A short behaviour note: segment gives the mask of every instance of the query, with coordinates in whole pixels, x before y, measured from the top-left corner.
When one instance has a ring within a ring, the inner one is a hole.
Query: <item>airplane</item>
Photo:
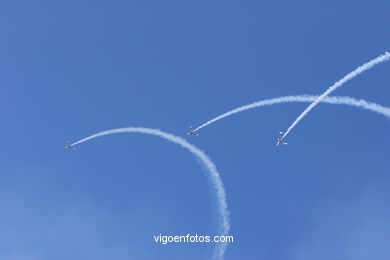
[[[283,132],[279,132],[279,133],[281,136],[282,137],[278,137],[278,142],[277,140],[276,146],[279,146],[280,144],[287,145],[288,143],[283,141],[283,137],[282,136],[284,133]]]
[[[198,136],[199,136],[199,134],[195,132],[196,131],[192,129],[192,126],[189,127],[190,129],[187,134],[189,136],[193,135],[194,134]]]
[[[71,144],[69,143],[71,142],[67,141],[67,145],[65,147],[66,150],[69,150],[74,148],[75,147]]]

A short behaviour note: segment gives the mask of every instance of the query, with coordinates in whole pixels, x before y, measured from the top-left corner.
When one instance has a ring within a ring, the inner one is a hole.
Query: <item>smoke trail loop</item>
[[[213,188],[213,192],[216,196],[218,205],[217,206],[217,210],[219,222],[218,234],[222,236],[228,235],[230,229],[229,218],[229,214],[226,198],[226,193],[222,181],[215,165],[207,155],[201,150],[180,137],[164,132],[158,129],[139,127],[129,127],[125,128],[121,128],[103,131],[92,135],[78,141],[70,145],[73,147],[89,140],[103,136],[108,135],[122,133],[139,133],[157,136],[179,145],[194,154],[203,164],[210,173],[209,177]],[[218,243],[214,250],[213,259],[222,260],[228,243]]]
[[[210,120],[206,122],[197,128],[195,129],[199,130],[222,119],[241,112],[258,107],[269,106],[276,104],[290,103],[295,102],[309,103],[318,100],[319,96],[309,95],[299,95],[295,96],[287,96],[269,99],[262,100],[246,105],[233,109]],[[352,106],[371,111],[378,113],[390,118],[390,108],[382,106],[379,104],[367,101],[362,99],[358,100],[347,96],[344,97],[336,96],[327,97],[323,98],[320,102],[329,104],[340,105],[347,105]]]
[[[286,137],[290,132],[308,113],[326,97],[338,88],[348,81],[367,70],[368,70],[376,65],[381,63],[390,59],[390,53],[386,52],[382,55],[360,66],[356,69],[348,74],[331,86],[322,94],[307,107],[296,119],[283,134],[282,139]]]

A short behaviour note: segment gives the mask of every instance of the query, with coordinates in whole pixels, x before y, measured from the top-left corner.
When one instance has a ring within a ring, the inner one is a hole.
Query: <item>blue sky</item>
[[[207,259],[212,248],[208,245],[160,245],[153,242],[153,236],[160,234],[211,234],[216,228],[208,186],[201,167],[191,154],[175,145],[159,138],[133,134],[104,137],[79,146],[75,151],[64,151],[66,140],[74,141],[101,130],[130,126],[152,127],[183,136],[189,125],[197,125],[232,108],[266,98],[297,94],[320,94],[337,80],[360,65],[390,49],[389,1],[149,1],[5,1],[0,2],[0,112],[2,120],[0,159],[0,259]],[[225,259],[320,260],[337,259],[389,259],[390,220],[389,161],[389,119],[377,114],[348,107],[319,105],[288,135],[289,146],[275,148],[277,132],[286,129],[307,104],[287,104],[248,111],[202,129],[201,136],[187,139],[208,153],[218,167],[227,192],[234,242],[227,250]],[[334,94],[353,96],[389,106],[389,63],[384,63],[350,81]]]

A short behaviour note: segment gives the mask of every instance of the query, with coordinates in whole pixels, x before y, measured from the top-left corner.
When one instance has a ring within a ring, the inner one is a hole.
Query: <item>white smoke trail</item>
[[[276,104],[298,102],[302,102],[306,103],[311,102],[318,100],[319,96],[309,95],[299,95],[295,96],[287,96],[263,100],[246,105],[236,108],[225,113],[210,120],[198,127],[195,131],[197,131],[213,123],[222,119],[241,112],[251,109],[259,107],[268,106]],[[343,97],[333,96],[323,98],[320,102],[324,103],[342,105],[349,105],[379,113],[390,118],[390,108],[382,106],[378,104],[366,101],[362,99],[358,100],[351,97]]]
[[[230,229],[229,218],[229,212],[227,206],[226,195],[222,181],[215,165],[207,155],[201,150],[180,137],[164,132],[158,129],[154,129],[141,127],[130,127],[126,128],[121,128],[103,131],[92,135],[71,144],[71,146],[77,145],[89,140],[106,135],[122,133],[139,133],[152,135],[160,137],[179,145],[186,149],[200,159],[200,160],[209,172],[211,184],[214,190],[213,191],[216,195],[218,206],[217,210],[219,222],[218,234],[224,236],[228,234]],[[222,260],[228,243],[218,243],[214,250],[213,259]]]
[[[301,113],[285,132],[282,137],[282,138],[286,137],[293,128],[318,104],[326,97],[338,88],[342,86],[343,84],[352,79],[361,73],[365,71],[382,62],[386,61],[390,59],[390,53],[386,52],[382,55],[360,66],[355,70],[351,72],[338,81],[330,87],[314,101]]]

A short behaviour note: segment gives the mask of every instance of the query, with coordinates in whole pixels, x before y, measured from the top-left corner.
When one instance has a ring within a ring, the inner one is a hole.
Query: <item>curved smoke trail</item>
[[[365,71],[382,62],[386,61],[390,59],[390,53],[386,52],[386,53],[360,66],[355,70],[351,72],[335,83],[330,87],[322,94],[307,107],[295,120],[285,132],[282,137],[282,139],[287,136],[292,129],[318,104],[326,97],[338,88],[342,86],[343,84],[352,79],[361,73]]]
[[[215,165],[211,160],[204,152],[180,137],[164,132],[158,129],[154,129],[141,127],[130,127],[126,128],[121,128],[103,131],[92,135],[71,144],[71,146],[77,145],[89,140],[106,135],[122,133],[139,133],[157,136],[179,145],[198,157],[210,174],[210,180],[218,201],[217,210],[219,221],[218,235],[224,236],[228,234],[230,229],[229,218],[229,212],[227,206],[226,195],[222,181]],[[213,259],[221,260],[227,247],[227,243],[218,243],[214,250]]]
[[[236,108],[227,112],[208,121],[194,130],[197,131],[213,123],[222,119],[241,112],[251,109],[259,107],[268,106],[276,104],[296,102],[305,102],[303,103],[312,102],[316,100],[321,96],[307,95],[298,95],[296,96],[287,96],[263,100],[246,105]],[[351,97],[343,97],[333,96],[323,98],[320,102],[324,103],[342,105],[349,105],[379,113],[390,118],[390,108],[382,106],[378,104],[366,101],[362,99],[358,100]]]

